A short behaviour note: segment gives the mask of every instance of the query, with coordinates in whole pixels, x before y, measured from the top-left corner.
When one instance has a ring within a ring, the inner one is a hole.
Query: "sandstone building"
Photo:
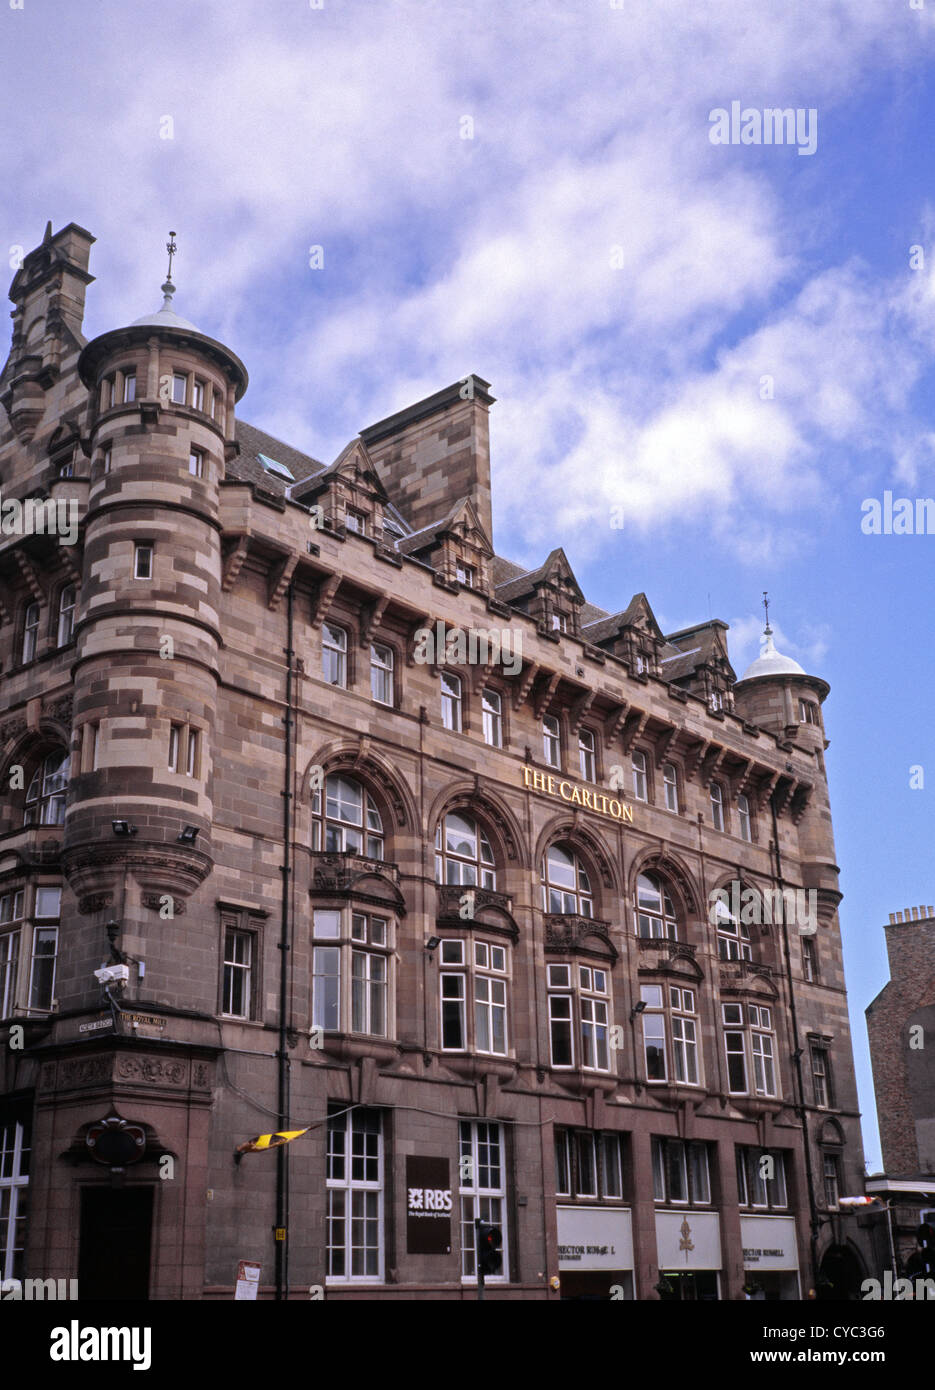
[[[932,1042],[935,1037],[935,907],[922,905],[891,913],[885,930],[891,978],[866,1010],[884,1173],[871,1175],[866,1184],[867,1191],[886,1204],[885,1219],[873,1221],[878,1267],[903,1275],[917,1249],[917,1231],[922,1220],[935,1226],[935,1066]]]
[[[0,777],[0,1274],[79,1278],[82,1297],[230,1298],[239,1260],[259,1262],[263,1292],[302,1298],[476,1297],[475,1219],[501,1227],[504,1270],[488,1282],[494,1297],[803,1298],[811,1286],[843,1296],[864,1271],[842,1195],[861,1193],[863,1168],[837,912],[840,897],[823,756],[826,683],[776,652],[768,627],[763,655],[737,680],[720,620],[665,635],[641,591],[610,615],[587,602],[561,548],[526,572],[493,549],[486,381],[471,376],[362,430],[327,467],[238,418],[248,373],[233,352],[177,315],[168,283],[163,309],[86,342],[81,331],[92,236],[71,224],[29,253],[12,281],[13,345],[0,379]],[[236,1152],[262,1132],[308,1129],[276,1152]],[[75,516],[74,544],[33,522]]]

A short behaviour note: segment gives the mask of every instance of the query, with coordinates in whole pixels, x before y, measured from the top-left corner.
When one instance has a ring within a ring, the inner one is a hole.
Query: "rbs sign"
[[[449,1160],[444,1158],[424,1157],[408,1155],[406,1159],[406,1203],[407,1253],[412,1254],[449,1254],[451,1249],[451,1213],[453,1204],[449,1176]]]

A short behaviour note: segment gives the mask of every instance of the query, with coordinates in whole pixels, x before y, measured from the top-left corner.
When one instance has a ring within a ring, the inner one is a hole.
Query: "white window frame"
[[[638,876],[636,891],[637,902],[634,917],[636,934],[644,939],[679,940],[679,926],[675,908],[666,883],[656,873],[644,872]],[[647,890],[641,886],[644,880],[649,884],[653,895],[651,904]]]
[[[494,853],[486,830],[468,809],[458,807],[447,812],[436,825],[435,847],[436,851],[435,864],[436,882],[440,884],[496,890],[496,870]],[[449,827],[449,820],[462,822],[463,829],[456,824]],[[466,846],[466,851],[461,852],[460,845]]]
[[[338,688],[347,689],[347,664],[348,634],[345,628],[325,622],[322,626],[322,677],[325,682]],[[333,680],[329,678],[326,660],[326,653],[335,673],[340,678]]]
[[[134,546],[134,561],[133,574],[135,579],[151,580],[154,576],[154,545],[149,542],[137,542]],[[141,569],[146,569],[147,573],[140,573]]]
[[[738,794],[737,803],[738,829],[740,838],[746,842],[752,842],[752,819],[749,801],[746,794]]]
[[[11,1017],[16,1006],[19,964],[23,930],[22,921],[22,903],[20,903],[19,916],[10,918],[4,925],[11,925],[11,930],[5,930],[0,936],[0,1018]],[[17,894],[10,895],[22,899],[24,895],[21,889]],[[13,922],[20,922],[20,926],[12,926]]]
[[[723,790],[719,782],[712,781],[709,791],[712,825],[715,830],[723,832],[725,828],[725,822]]]
[[[249,1020],[252,1016],[254,990],[253,983],[255,933],[231,924],[225,924],[224,930],[222,985],[222,1016]],[[234,983],[238,979],[242,982],[243,996],[243,1007],[240,1011],[233,1008]],[[237,959],[238,943],[246,947],[244,959]]]
[[[502,731],[502,703],[500,694],[496,691],[486,687],[482,693],[482,722],[484,741],[491,747],[502,748],[503,744]]]
[[[461,678],[453,673],[442,671],[440,675],[440,690],[442,726],[446,729],[459,733],[463,731],[463,690]]]
[[[203,479],[205,475],[205,455],[202,449],[195,447],[191,447],[189,452],[188,471],[194,478]]]
[[[678,814],[679,810],[678,779],[678,771],[675,765],[667,762],[663,766],[663,781],[665,806],[668,811]]]
[[[647,761],[645,753],[640,750],[634,750],[631,755],[631,766],[633,795],[634,799],[643,802],[648,802],[648,786]]]
[[[809,1048],[810,1069],[812,1078],[812,1089],[815,1107],[821,1109],[834,1109],[833,1098],[834,1094],[831,1076],[829,1047],[813,1042]]]
[[[17,1252],[23,1260],[25,1253],[25,1239],[22,1247],[18,1247],[16,1241],[18,1224],[24,1219],[20,1216],[21,1199],[29,1187],[28,1160],[24,1166],[23,1158],[31,1153],[31,1142],[22,1123],[15,1119],[0,1125],[0,1213],[5,1218],[6,1242],[0,1249],[0,1277],[3,1281],[17,1277],[22,1272],[16,1259]],[[1,1176],[7,1170],[9,1176]]]
[[[69,644],[73,639],[78,590],[76,584],[72,583],[65,586],[59,595],[58,614],[57,647],[60,648]],[[70,603],[65,602],[70,595]]]
[[[546,764],[551,767],[561,769],[561,737],[559,720],[555,716],[545,715],[542,719],[543,757]]]
[[[27,664],[35,660],[38,648],[39,633],[41,618],[41,604],[37,601],[33,601],[25,607],[22,652],[22,664]]]
[[[172,378],[171,399],[173,404],[187,404],[188,396],[188,374],[174,371]]]
[[[136,371],[123,374],[122,403],[126,404],[135,402],[136,398]]]
[[[55,999],[55,988],[57,971],[58,923],[51,925],[33,925],[32,932],[30,968],[28,988],[28,1012],[48,1013],[52,1010]],[[41,988],[37,973],[41,965],[51,960],[51,969],[47,989],[43,989],[39,1000],[35,997]],[[38,947],[41,941],[51,941],[53,950],[39,952]]]
[[[186,776],[198,779],[200,775],[201,749],[201,731],[189,725],[186,752]]]
[[[371,694],[373,701],[390,708],[395,706],[394,691],[394,652],[392,648],[382,643],[371,643],[370,654]]]
[[[314,789],[312,796],[312,848],[330,853],[349,853],[383,862],[385,850],[385,836],[380,812],[366,785],[341,773],[331,773],[325,778],[323,802],[321,788]],[[344,808],[360,814],[358,819],[345,818],[343,814]],[[352,794],[348,796],[343,788],[353,788]]]
[[[382,1284],[384,1277],[385,1243],[384,1218],[384,1128],[382,1111],[355,1106],[345,1115],[329,1114],[326,1144],[326,1184],[327,1200],[325,1249],[326,1283],[330,1285]],[[353,1247],[355,1228],[359,1231],[361,1221],[376,1225],[377,1245]],[[354,1249],[376,1250],[375,1269],[354,1273]],[[343,1177],[331,1176],[338,1164],[337,1145],[332,1142],[337,1133],[342,1133]],[[332,1269],[333,1252],[339,1248],[344,1252],[344,1273],[334,1273]],[[339,1224],[342,1228],[340,1246],[333,1242],[332,1237]],[[368,1120],[377,1122],[375,1130],[363,1124]],[[364,1175],[355,1177],[355,1167],[358,1163]],[[366,1177],[375,1168],[377,1177]]]
[[[578,734],[579,768],[582,779],[594,783],[596,779],[596,743],[593,731],[586,729],[580,729]]]
[[[574,847],[558,841],[547,846],[540,864],[540,888],[543,911],[551,915],[575,915],[593,919],[593,892],[588,873]],[[550,857],[553,853],[564,855],[572,861],[574,884],[563,883],[552,877],[552,867]],[[553,894],[561,901],[558,907],[552,900]]]
[[[476,1237],[474,1221],[478,1219],[499,1228],[502,1234],[502,1264],[500,1273],[485,1276],[485,1284],[509,1282],[509,1236],[506,1194],[506,1159],[504,1127],[493,1121],[461,1120],[459,1124],[459,1182],[461,1246],[461,1282],[470,1285],[477,1284],[476,1261]],[[487,1156],[488,1162],[481,1164],[481,1156]],[[495,1165],[489,1158],[496,1153]],[[486,1176],[489,1180],[484,1184],[481,1179]],[[489,1181],[496,1174],[497,1181]]]
[[[312,1025],[325,1032],[384,1038],[393,1036],[394,1022],[393,967],[394,939],[392,919],[382,913],[371,913],[368,908],[313,908],[312,917]],[[382,1029],[373,1029],[375,997],[382,1001]],[[383,978],[373,971],[371,962],[377,956],[383,961]],[[362,974],[355,973],[361,958],[366,968]],[[364,1028],[355,1026],[361,1019],[362,1004]]]
[[[547,972],[550,1066],[558,1070],[578,1069],[606,1074],[613,1070],[614,1058],[609,1045],[609,1029],[613,1014],[610,971],[605,967],[569,961],[547,964]],[[556,1062],[556,1026],[568,1037],[571,1060],[567,1062]]]

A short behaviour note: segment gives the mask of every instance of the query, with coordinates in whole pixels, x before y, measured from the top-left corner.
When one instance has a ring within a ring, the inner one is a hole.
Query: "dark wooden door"
[[[78,1295],[81,1300],[128,1299],[143,1300],[148,1299],[152,1232],[153,1191],[151,1187],[125,1188],[102,1187],[82,1189],[78,1281]]]

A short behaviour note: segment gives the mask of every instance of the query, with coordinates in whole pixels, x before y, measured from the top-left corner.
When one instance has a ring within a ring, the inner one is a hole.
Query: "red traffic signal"
[[[502,1233],[499,1227],[476,1221],[477,1264],[479,1273],[485,1276],[499,1273],[502,1268]]]

